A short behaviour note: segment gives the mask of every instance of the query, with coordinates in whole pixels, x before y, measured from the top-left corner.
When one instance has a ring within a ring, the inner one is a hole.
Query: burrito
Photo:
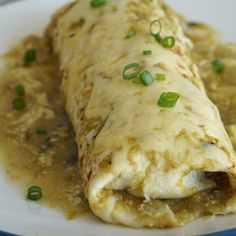
[[[80,0],[65,6],[56,13],[46,32],[52,43],[52,47],[60,62],[61,89],[65,104],[65,108],[74,128],[78,150],[78,162],[85,195],[94,214],[106,222],[134,227],[146,227],[163,228],[179,226],[205,215],[225,214],[236,210],[235,186],[236,182],[236,159],[232,144],[225,130],[216,106],[208,98],[196,66],[191,59],[192,42],[185,36],[181,17],[161,0],[100,0],[90,1]]]

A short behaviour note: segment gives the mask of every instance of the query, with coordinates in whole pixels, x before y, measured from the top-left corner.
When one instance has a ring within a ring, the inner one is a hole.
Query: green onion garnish
[[[162,42],[162,38],[160,34],[155,34],[157,35],[153,35],[153,36],[156,40],[158,42],[161,44]]]
[[[27,199],[31,200],[36,201],[42,198],[42,191],[40,187],[36,186],[30,186],[32,187],[28,188]]]
[[[174,92],[166,92],[162,93],[159,99],[157,105],[158,103],[158,106],[165,108],[171,108],[175,106],[179,98],[179,94]]]
[[[90,6],[93,8],[101,7],[102,6],[106,4],[106,0],[91,0],[90,2]]]
[[[155,79],[159,81],[164,81],[166,79],[166,75],[165,74],[161,74],[159,73],[155,75]]]
[[[36,130],[37,134],[46,134],[47,133],[47,129],[45,128],[39,127],[41,128],[37,128]]]
[[[141,66],[137,63],[131,63],[133,64],[129,64],[124,67],[123,74],[123,79],[128,80],[130,80],[136,78],[139,74],[141,70]]]
[[[224,62],[220,59],[216,59],[212,61],[212,67],[213,69],[216,73],[220,73],[224,71],[225,67],[225,66]]]
[[[162,29],[162,25],[160,21],[161,20],[154,20],[150,25],[150,33],[156,40],[158,42],[161,44],[162,44],[163,47],[168,48],[173,48],[175,45],[176,40],[175,37],[171,36],[166,37],[163,39],[162,40],[161,33],[160,35]],[[158,27],[158,30],[154,29],[157,27]]]
[[[24,57],[24,62],[25,66],[27,66],[32,62],[36,60],[36,50],[33,48],[29,49],[28,48],[25,52]]]
[[[24,96],[25,94],[25,90],[23,85],[22,84],[18,84],[15,89],[17,94],[20,96]]]
[[[136,32],[132,29],[131,28],[127,34],[124,39],[128,39],[134,36],[135,34],[136,36]]]
[[[150,50],[144,50],[143,53],[143,55],[148,56],[152,54],[152,51]]]
[[[139,74],[139,77],[142,82],[145,86],[148,86],[154,82],[154,81],[153,77],[149,71],[143,71],[143,72]]]
[[[173,48],[175,45],[176,40],[175,37],[171,36],[167,36],[169,37],[165,37],[163,40],[163,46],[166,48]]]
[[[169,9],[167,5],[163,5],[162,10],[166,13],[167,13]]]
[[[12,105],[13,109],[18,110],[18,111],[21,110],[25,109],[26,105],[25,100],[24,99],[19,97],[20,98],[16,98],[12,101]]]
[[[162,26],[160,20],[156,20],[152,21],[150,25],[150,30],[149,28],[150,32],[150,33],[152,36],[159,35],[162,29]],[[157,27],[157,31],[156,29]]]

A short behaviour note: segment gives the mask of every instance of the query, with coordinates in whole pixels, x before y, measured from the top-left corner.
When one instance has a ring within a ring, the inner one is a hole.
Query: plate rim
[[[218,236],[227,236],[236,235],[236,225],[235,228],[231,229],[227,229],[214,232],[207,234],[203,234],[201,235]],[[9,5],[8,3],[1,6],[0,8],[4,8],[10,5],[17,4],[22,4],[29,1],[30,0],[18,0],[20,1],[9,2]],[[5,231],[0,229],[0,235],[7,236],[20,236],[20,235]]]
[[[207,234],[202,234],[202,236],[235,236],[236,231],[236,227],[232,229],[229,229],[222,231],[215,232]],[[22,235],[14,234],[9,232],[0,230],[0,236],[24,236]]]

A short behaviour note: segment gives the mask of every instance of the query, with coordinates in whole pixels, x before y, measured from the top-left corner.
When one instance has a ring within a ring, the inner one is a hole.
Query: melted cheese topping
[[[75,129],[77,142],[79,149],[79,160],[87,196],[92,210],[105,221],[119,223],[134,226],[149,226],[164,227],[179,224],[168,206],[150,199],[182,198],[215,186],[214,181],[206,178],[203,172],[224,172],[229,173],[233,182],[235,174],[235,156],[232,146],[221,121],[218,110],[207,97],[196,67],[192,62],[189,55],[192,44],[184,34],[179,19],[174,12],[165,13],[162,8],[162,1],[147,2],[139,0],[121,1],[110,1],[99,9],[92,9],[87,1],[79,1],[72,7],[59,17],[56,25],[51,32],[54,42],[54,47],[60,58],[63,79],[62,90],[66,104],[66,108]],[[160,82],[156,81],[148,87],[123,80],[122,75],[124,66],[135,62],[141,64],[142,68],[149,71],[154,75],[158,73],[166,73],[167,80]],[[166,49],[156,42],[149,32],[150,23],[156,19],[160,19],[162,26],[162,37],[173,35],[176,39],[176,46],[172,49]],[[180,93],[180,98],[175,108],[165,109],[157,106],[157,101],[161,94],[168,91]],[[135,207],[125,207],[125,202],[119,193],[120,189],[128,192],[132,202],[133,197],[145,198],[149,203]],[[136,30],[136,35],[128,39],[124,39],[131,28]],[[142,55],[143,50],[152,50],[152,55],[148,57]],[[111,11],[114,5],[118,6],[118,12]]]

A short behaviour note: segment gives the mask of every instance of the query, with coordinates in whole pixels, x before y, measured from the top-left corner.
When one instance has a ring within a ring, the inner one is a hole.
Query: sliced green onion
[[[160,20],[156,20],[152,21],[150,25],[150,29],[148,30],[150,30],[150,34],[154,36],[160,34],[162,29],[162,26]],[[159,30],[155,30],[156,26],[158,29]]]
[[[136,63],[131,63],[133,64],[129,64],[124,67],[123,74],[123,79],[128,80],[130,80],[136,78],[139,74],[141,70],[141,68],[140,64]]]
[[[174,92],[166,92],[162,93],[159,99],[157,105],[158,103],[158,106],[165,108],[171,108],[175,106],[179,98],[179,94]]]
[[[164,81],[166,79],[166,75],[165,74],[161,74],[159,73],[155,75],[155,79],[158,81]]]
[[[24,62],[25,66],[27,66],[32,62],[36,60],[36,50],[33,48],[29,49],[28,48],[25,52],[24,57]]]
[[[40,187],[36,186],[30,186],[32,187],[28,188],[27,199],[31,200],[36,201],[42,198],[42,191]]]
[[[169,9],[167,5],[164,5],[162,8],[162,10],[166,13],[167,13]]]
[[[18,84],[15,89],[17,94],[20,96],[24,96],[25,94],[25,90],[23,85],[22,84]]]
[[[139,77],[142,82],[145,86],[148,86],[154,82],[154,81],[153,77],[149,71],[143,71],[143,72],[139,74]]]
[[[13,109],[18,110],[18,111],[21,110],[25,109],[26,105],[25,100],[24,99],[19,97],[20,98],[16,98],[12,101],[12,105]]]
[[[40,127],[36,129],[37,134],[46,134],[47,133],[47,129],[45,128]]]
[[[152,51],[150,50],[144,50],[143,53],[143,55],[148,56],[152,54]]]
[[[163,40],[163,47],[168,48],[173,48],[175,45],[176,40],[175,37],[171,36],[167,36],[169,37],[165,37]]]
[[[124,39],[128,39],[134,36],[135,34],[136,36],[136,32],[132,29],[131,28],[127,34]]]
[[[220,59],[216,59],[212,61],[212,67],[213,69],[216,73],[220,73],[224,71],[225,67],[225,66],[224,62]]]
[[[161,44],[162,42],[162,38],[160,34],[155,34],[157,35],[153,35],[153,36],[156,40],[158,42]]]
[[[90,6],[93,8],[97,8],[102,6],[106,4],[106,0],[91,0],[90,2]]]

